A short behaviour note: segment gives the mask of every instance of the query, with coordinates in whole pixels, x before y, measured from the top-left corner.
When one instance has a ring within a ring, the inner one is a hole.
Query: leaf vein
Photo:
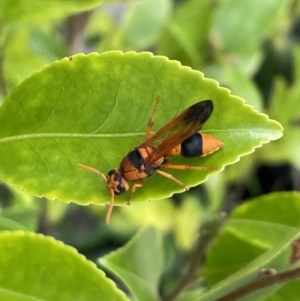
[[[50,121],[52,116],[54,115],[55,111],[56,108],[63,98],[64,92],[65,90],[62,86],[62,92],[59,98],[57,98],[57,99],[52,110],[51,110],[47,120],[45,121],[43,125],[39,126],[41,127],[34,132],[41,131],[41,129],[45,128],[45,127],[49,122]]]
[[[111,163],[107,161],[107,160],[102,154],[102,152],[98,145],[91,139],[90,140],[91,142],[96,148],[99,152],[99,154],[102,158],[102,160],[106,161],[109,166]]]
[[[114,110],[116,109],[117,102],[117,98],[119,94],[120,88],[120,84],[118,88],[118,89],[114,103],[114,105],[109,113],[106,117],[105,119],[92,133],[98,132],[99,129],[104,125],[106,124],[104,123],[107,123]]]
[[[75,168],[75,167],[68,154],[65,150],[61,143],[61,142],[56,139],[54,139],[54,140],[60,148],[62,151],[64,155],[65,155],[69,162],[71,167],[72,168],[74,169],[77,176],[78,181],[80,184],[79,178],[80,180],[80,176],[77,168]]]
[[[89,95],[86,99],[86,101],[82,108],[81,114],[79,118],[77,118],[76,122],[69,128],[69,132],[71,132],[74,127],[79,123],[82,118],[84,114],[85,109],[89,101],[91,94],[91,90],[89,90]]]
[[[50,174],[50,170],[47,163],[43,157],[40,153],[40,151],[29,141],[26,142],[32,147],[34,151],[39,157],[45,166],[46,169],[48,174]],[[50,176],[49,179],[50,177],[53,183],[53,180]]]

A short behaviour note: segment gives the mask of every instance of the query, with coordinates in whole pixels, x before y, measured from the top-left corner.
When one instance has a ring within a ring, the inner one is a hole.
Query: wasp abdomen
[[[202,149],[203,143],[202,136],[200,133],[196,133],[189,137],[181,143],[181,155],[186,158],[192,158],[202,156]]]
[[[205,156],[214,152],[221,148],[224,144],[220,140],[213,136],[205,134],[197,133],[195,133],[181,143],[181,155],[184,157],[189,158],[193,158],[201,156]]]

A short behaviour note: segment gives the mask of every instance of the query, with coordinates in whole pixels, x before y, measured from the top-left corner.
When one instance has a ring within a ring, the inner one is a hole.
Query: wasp
[[[115,195],[121,195],[130,189],[129,181],[133,183],[128,199],[127,204],[130,204],[133,195],[138,187],[142,187],[144,180],[154,174],[155,172],[175,182],[186,190],[190,188],[172,175],[162,170],[162,167],[170,169],[185,170],[214,170],[214,167],[210,167],[172,164],[167,158],[180,155],[187,158],[203,157],[214,152],[223,147],[223,142],[213,136],[201,133],[199,131],[212,114],[214,106],[212,100],[205,100],[197,103],[187,108],[156,132],[152,134],[153,120],[155,114],[161,97],[157,97],[155,106],[149,120],[146,131],[145,140],[139,145],[131,150],[122,160],[119,167],[109,171],[107,175],[92,167],[81,164],[77,164],[82,168],[94,172],[104,179],[107,189],[111,196],[110,205],[106,217],[106,222],[109,223],[110,218],[113,208]]]

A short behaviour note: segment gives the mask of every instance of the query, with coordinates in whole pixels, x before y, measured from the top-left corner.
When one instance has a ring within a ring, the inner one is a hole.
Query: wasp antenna
[[[92,167],[81,164],[78,164],[79,167],[84,169],[95,173],[102,177],[105,181],[106,183],[107,181],[107,179],[105,175],[98,170]]]
[[[106,216],[106,223],[109,224],[110,222],[110,218],[113,210],[114,204],[114,193],[113,189],[109,189],[111,195],[111,199],[108,210]]]

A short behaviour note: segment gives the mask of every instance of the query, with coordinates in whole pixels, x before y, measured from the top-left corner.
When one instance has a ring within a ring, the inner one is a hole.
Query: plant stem
[[[275,284],[279,284],[287,281],[292,280],[299,278],[300,278],[300,269],[298,266],[297,268],[290,270],[285,271],[274,274],[267,275],[261,276],[245,286],[217,300],[220,301],[234,301],[238,300],[259,290],[263,288],[265,288]]]
[[[190,264],[188,269],[186,273],[180,281],[172,292],[164,298],[164,301],[174,301],[188,286],[194,282],[197,277],[199,267],[204,258],[206,254],[207,249],[212,239],[219,230],[222,224],[224,219],[224,215],[222,213],[221,218],[219,216],[208,224],[205,224],[200,231],[200,233],[197,244],[191,258]]]

